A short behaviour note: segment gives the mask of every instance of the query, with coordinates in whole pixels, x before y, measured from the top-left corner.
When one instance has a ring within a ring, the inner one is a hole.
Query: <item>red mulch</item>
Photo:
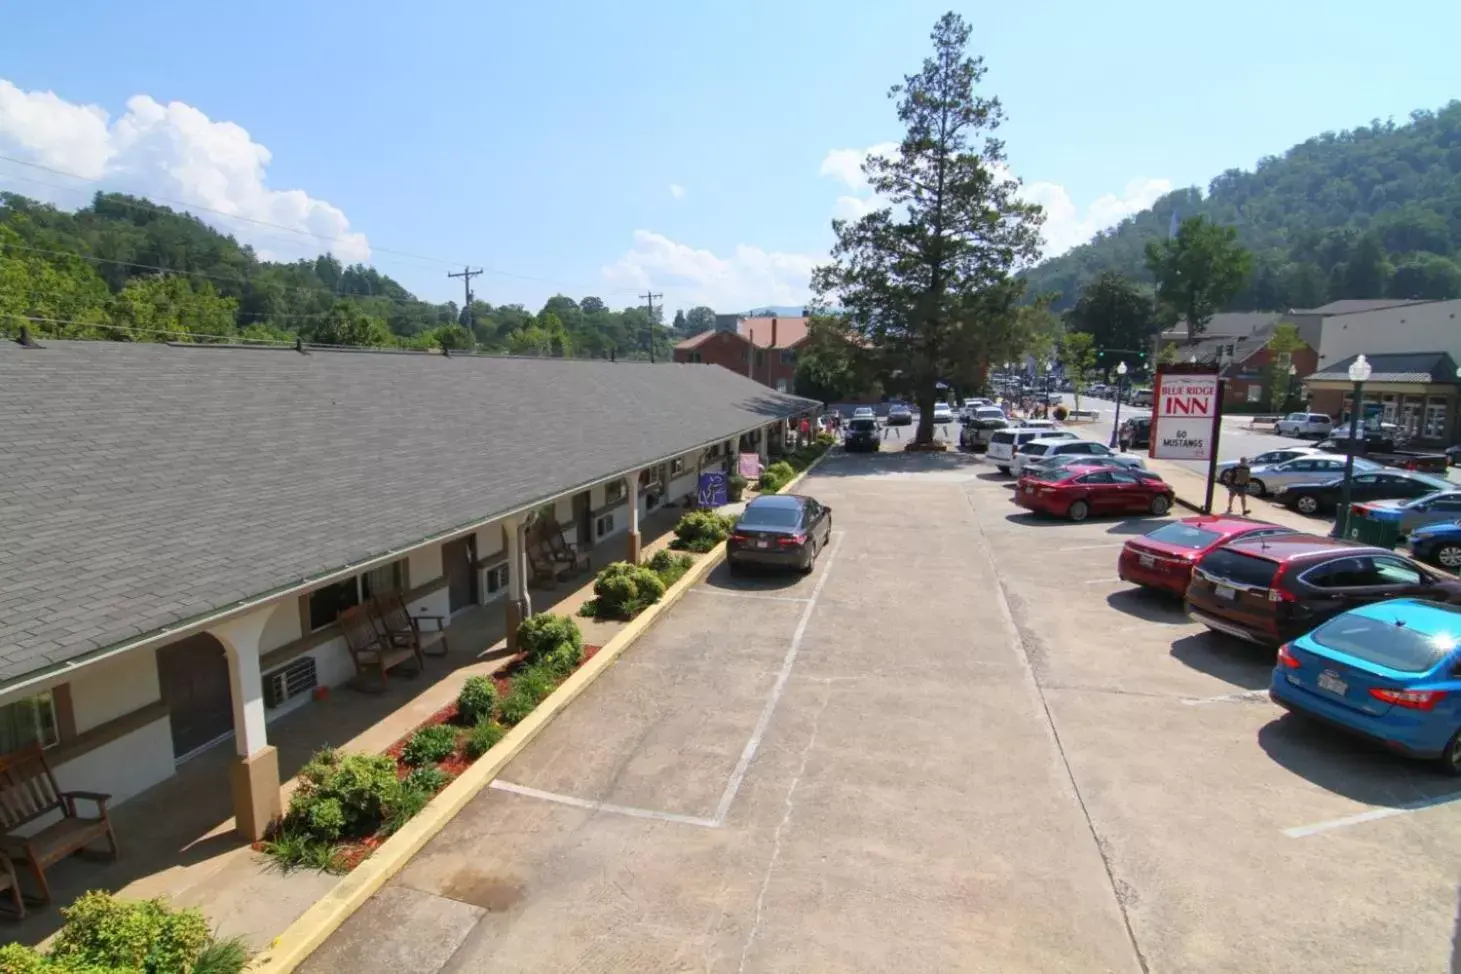
[[[946,443],[938,441],[921,444],[915,443],[911,443],[905,447],[905,452],[946,452],[948,448]]]
[[[347,872],[351,871],[372,854],[384,841],[384,837],[376,834],[357,841],[341,845],[337,850],[338,859],[343,871]]]

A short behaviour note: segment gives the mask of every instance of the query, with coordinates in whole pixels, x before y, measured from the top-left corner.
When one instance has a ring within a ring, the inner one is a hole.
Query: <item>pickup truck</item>
[[[1391,435],[1374,432],[1364,433],[1356,440],[1352,440],[1345,431],[1320,441],[1317,445],[1321,451],[1342,455],[1352,453],[1384,465],[1406,470],[1435,473],[1445,476],[1450,460],[1444,452],[1426,452],[1399,449]]]

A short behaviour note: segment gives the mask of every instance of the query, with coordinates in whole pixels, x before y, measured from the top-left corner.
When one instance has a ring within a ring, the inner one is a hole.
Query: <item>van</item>
[[[1153,405],[1154,399],[1153,391],[1149,389],[1141,389],[1135,391],[1131,397],[1130,404],[1136,407],[1149,407]]]
[[[995,461],[998,470],[1004,474],[1010,474],[1014,457],[1019,448],[1036,439],[1076,439],[1075,433],[1045,428],[1018,427],[995,431],[990,438],[988,456]]]

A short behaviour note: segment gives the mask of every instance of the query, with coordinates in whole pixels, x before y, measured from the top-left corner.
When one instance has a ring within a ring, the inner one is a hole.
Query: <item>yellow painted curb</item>
[[[668,609],[725,558],[724,542],[701,556],[658,602],[641,612],[524,719],[507,733],[500,742],[470,766],[421,811],[294,922],[249,964],[254,974],[287,974],[295,969],[457,815],[555,717],[620,656]]]

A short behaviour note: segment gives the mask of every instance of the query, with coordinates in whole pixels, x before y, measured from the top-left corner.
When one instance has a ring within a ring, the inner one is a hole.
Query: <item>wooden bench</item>
[[[359,684],[361,689],[382,692],[387,688],[387,671],[403,663],[414,661],[418,672],[424,670],[424,660],[419,644],[402,645],[382,637],[375,620],[373,607],[367,604],[354,606],[342,613],[338,621],[356,668],[357,679],[369,672],[378,674],[378,687]]]
[[[7,857],[28,862],[39,888],[41,902],[48,902],[52,896],[45,874],[46,868],[71,855],[92,853],[87,847],[98,839],[107,839],[110,859],[118,857],[118,847],[106,806],[110,795],[83,791],[62,792],[59,788],[40,745],[35,742],[19,751],[0,757],[0,832],[0,846]],[[14,834],[16,830],[56,812],[60,812],[60,819],[28,836]],[[98,813],[96,817],[84,817],[78,811],[77,802],[83,800],[93,803]]]
[[[394,590],[381,596],[372,603],[379,634],[392,645],[414,647],[421,655],[444,656],[448,653],[447,633],[445,629],[446,619],[440,616],[430,615],[413,616],[406,605],[403,594]],[[422,623],[430,623],[432,627],[423,629]]]

